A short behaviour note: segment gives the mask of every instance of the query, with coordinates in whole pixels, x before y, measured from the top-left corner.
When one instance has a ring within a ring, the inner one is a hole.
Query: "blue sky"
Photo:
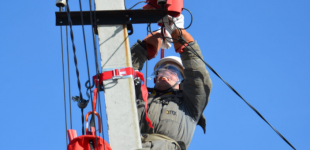
[[[281,133],[299,150],[305,150],[310,149],[309,93],[310,35],[310,1],[304,0],[297,1],[287,0],[266,0],[256,1],[234,0],[194,1],[184,0],[184,7],[190,9],[194,16],[194,21],[192,26],[188,31],[200,45],[205,60],[251,104]],[[0,67],[2,72],[0,76],[2,105],[0,111],[2,115],[0,143],[3,149],[18,149],[35,150],[43,148],[47,150],[66,149],[63,84],[62,73],[60,35],[60,27],[55,26],[55,11],[59,11],[55,5],[55,1],[41,1],[37,0],[29,1],[15,0],[17,1],[3,1],[0,18],[1,22]],[[189,150],[200,149],[223,150],[232,149],[237,150],[288,150],[292,149],[262,120],[216,76],[210,72],[213,83],[213,87],[208,105],[204,112],[207,119],[207,133],[203,134],[202,128],[197,127]],[[74,26],[74,31],[82,89],[85,96],[85,90],[84,83],[88,80],[82,32],[81,26]],[[91,75],[95,75],[95,64],[90,25],[85,28]],[[69,41],[69,48],[71,87],[72,96],[78,95],[77,83],[70,40]],[[72,103],[72,120],[73,128],[81,135],[81,113],[76,103]],[[138,39],[143,39],[146,35],[146,25],[134,25],[134,34],[129,37],[131,46]],[[78,1],[69,0],[71,11],[79,11]],[[149,62],[148,70],[150,75],[152,68],[159,59],[159,56]],[[126,4],[128,8],[136,4],[137,0],[127,0]],[[185,16],[185,27],[189,24],[190,18],[187,12],[183,12]],[[173,49],[166,50],[166,56],[172,55],[177,56]],[[88,1],[83,1],[82,6],[85,11],[89,10]],[[107,128],[105,125],[104,132],[106,141],[108,136]],[[68,94],[66,93],[67,106],[69,105]],[[66,79],[68,79],[67,68],[65,65]],[[66,81],[66,91],[68,92],[68,80]],[[151,28],[156,29],[158,25],[154,24]],[[105,113],[103,115],[104,124],[106,122]],[[85,112],[90,111],[91,107],[87,107]],[[100,93],[103,102],[104,93]],[[154,86],[149,82],[148,87]],[[141,3],[136,8],[142,7]],[[70,121],[68,114],[68,125]]]

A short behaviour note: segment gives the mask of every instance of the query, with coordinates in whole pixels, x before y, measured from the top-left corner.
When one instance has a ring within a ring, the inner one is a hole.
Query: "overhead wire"
[[[68,88],[69,92],[69,103],[70,107],[69,105],[70,111],[70,129],[72,129],[72,110],[71,99],[70,101],[71,97],[71,86],[70,71],[69,56],[69,46],[68,42],[69,44],[68,39],[68,27],[66,24],[66,42],[67,52],[67,56],[68,72],[68,86],[69,90]]]
[[[130,10],[136,6],[141,3],[145,3],[145,1],[141,1],[137,3],[127,10]]]
[[[207,67],[218,77],[236,94],[237,95],[258,115],[276,132],[283,140],[295,150],[296,150],[294,146],[281,134],[261,115],[258,111],[243,98],[236,90],[221,77],[207,62],[205,62],[203,58],[199,56],[199,55],[190,44],[183,39],[182,33],[182,29],[181,29],[178,27],[177,26],[173,20],[173,16],[172,19],[171,19],[176,28],[179,32],[180,36],[179,35],[179,39],[171,38],[173,40],[177,40],[175,41],[179,42],[186,47],[190,47],[189,50],[201,60],[202,60]],[[186,8],[182,8],[188,11],[191,15],[192,17],[191,22],[189,26],[183,29],[187,29],[192,25],[193,17],[192,13],[187,9]],[[152,34],[151,28],[149,23],[147,27],[147,32],[151,32],[152,35],[154,36],[156,35]],[[168,37],[163,36],[162,37],[158,37],[158,38],[162,38],[164,39]],[[181,40],[182,42],[179,41]],[[184,44],[186,43],[187,45]],[[172,41],[171,43],[173,43]],[[163,23],[164,25],[164,22]]]
[[[83,34],[84,45],[86,60],[87,67],[88,81],[92,81],[91,80],[89,69],[88,57],[87,50],[85,35],[84,24],[83,16],[82,7],[81,0],[79,0],[79,4],[81,17],[82,26]],[[95,118],[93,107],[91,107],[92,109],[92,118]],[[93,102],[92,95],[90,95],[91,102],[92,105]],[[91,121],[94,121],[94,125],[95,131],[96,129],[95,119]],[[96,143],[96,147],[98,150],[98,142],[95,142]],[[96,132],[95,133],[95,140],[97,141],[97,139]],[[90,94],[91,94],[91,89],[86,89],[89,90],[90,90]],[[82,110],[82,115],[83,113],[83,108]],[[84,117],[81,118],[84,120]],[[91,82],[88,83],[91,84]]]
[[[82,7],[81,0],[79,0],[80,13],[81,15],[82,29],[83,33],[82,31],[83,34],[84,46],[86,60],[87,70],[88,79],[90,82],[90,74],[89,69],[88,56],[86,42],[85,36],[84,23],[83,16]],[[91,101],[92,103],[92,96],[90,96]],[[84,120],[84,117],[81,118]]]
[[[203,58],[199,56],[199,55],[192,46],[188,42],[184,40],[185,43],[183,43],[179,42],[182,44],[186,47],[187,47],[189,51],[190,51],[201,60],[202,60],[207,67],[218,77],[227,85],[230,89],[244,101],[250,108],[266,122],[280,137],[289,145],[294,149],[296,150],[294,146],[279,132],[261,115],[258,111],[243,98],[234,88],[219,75],[207,62],[205,62]],[[179,28],[175,25],[178,30],[180,30],[180,28]],[[179,37],[183,39],[182,35]],[[187,45],[184,44],[186,43]],[[191,48],[188,48],[189,47]]]
[[[260,114],[257,110],[242,97],[235,89],[220,76],[209,64],[205,62],[193,48],[188,42],[186,42],[188,45],[189,46],[184,45],[184,46],[188,47],[188,46],[192,49],[191,50],[189,49],[191,52],[204,62],[207,67],[218,77],[227,85],[230,89],[244,101],[250,108],[266,122],[280,137],[288,144],[294,149],[296,150],[294,146],[279,132]]]
[[[95,36],[95,27],[97,27],[96,20],[96,11],[94,11],[94,19],[92,13],[93,13],[93,9],[92,0],[89,0],[90,12],[90,17],[92,28],[92,32],[93,42],[95,58],[96,72],[96,83],[99,79],[100,70],[99,67],[99,62],[97,52],[98,52],[97,48],[97,44]],[[102,122],[102,113],[101,104],[101,100],[100,96],[99,91],[97,92],[98,98],[98,102],[99,106],[96,108],[99,108],[100,120]],[[101,122],[101,127],[98,127],[102,129],[102,137],[104,141],[105,137],[104,139],[104,133],[103,122],[102,124]],[[100,89],[99,86],[101,85],[97,84],[99,85],[96,84],[96,86],[98,90]],[[95,116],[93,110],[92,116]],[[105,150],[105,141],[103,144]],[[126,8],[126,5],[125,6]],[[94,20],[96,21],[93,21]]]
[[[68,146],[68,142],[67,129],[67,113],[66,106],[67,108],[66,103],[66,95],[65,88],[66,88],[65,84],[65,80],[64,65],[64,61],[63,46],[63,37],[62,26],[60,26],[61,40],[61,45],[62,61],[62,68],[63,78],[63,82],[64,98],[64,103],[65,119],[65,127],[66,131],[65,129],[66,141],[66,142]],[[58,11],[62,12],[62,7],[59,7],[60,10]]]
[[[83,16],[82,7],[81,0],[79,0],[79,4],[81,16],[82,28],[83,34],[84,46],[86,59],[87,69],[88,77],[89,82],[90,80],[90,74],[89,69],[88,56],[86,42],[85,36],[84,23]],[[91,99],[93,98],[91,97],[90,97]]]
[[[80,100],[83,100],[83,98],[81,90],[81,86],[79,77],[78,62],[77,63],[76,48],[74,42],[74,36],[72,26],[72,22],[70,14],[70,10],[68,0],[66,0],[67,6],[66,4],[66,8],[68,19],[68,20],[70,27],[70,35],[72,43],[72,45],[74,56],[74,61],[76,69],[77,80],[79,92],[79,96]],[[82,119],[82,133],[84,136],[84,119]],[[81,108],[82,118],[84,118],[83,112],[83,108],[82,110]]]
[[[76,68],[76,71],[78,86],[80,98],[83,98],[81,90],[81,86],[79,76],[78,64],[76,54],[76,48],[74,42],[74,36],[72,26],[72,22],[70,14],[70,10],[68,0],[66,0],[67,5],[66,6],[67,13],[69,25],[70,25],[70,35],[72,43],[73,50],[74,54],[74,60]]]
[[[289,143],[290,142],[283,137],[265,118],[251,105],[229,84],[207,63],[204,61],[189,43],[185,41],[188,45],[185,47],[190,47],[189,50],[200,59],[204,62],[207,67],[217,76],[234,92],[251,108],[282,138],[287,143],[294,149],[296,149]],[[74,37],[72,27],[72,22],[70,16],[70,10],[68,4],[68,0],[66,0],[67,4],[66,9],[68,17],[68,19],[70,27],[70,31],[74,56],[74,60],[76,68],[76,72],[78,81],[78,85],[80,96],[81,99],[82,97],[81,88],[80,84],[79,75],[79,71],[77,66],[76,49],[74,43]],[[100,71],[99,69],[97,51],[95,36],[94,32],[94,28],[92,29],[93,35],[94,47],[95,57],[96,71],[97,75],[98,75]],[[81,11],[82,23],[83,31],[84,43],[86,54],[86,58],[87,56],[86,43],[84,29],[82,13]],[[100,116],[102,116],[100,94],[98,94],[98,97]],[[193,16],[191,12],[188,9],[184,8],[182,8],[188,11],[191,15],[192,17],[190,25],[184,29],[188,29],[192,24]],[[63,57],[63,50],[62,31],[62,27],[61,29],[61,35],[62,55],[62,59]],[[94,27],[92,19],[92,9],[91,0],[89,0],[90,2],[92,27]],[[71,102],[70,101],[70,115],[71,129],[72,127],[71,104]],[[147,29],[151,30],[147,30],[148,33],[149,31],[153,36],[150,25],[149,23]],[[87,61],[88,75],[90,81],[89,67],[88,64],[88,59],[87,57]],[[65,78],[64,81],[64,98],[66,97],[65,94]],[[66,131],[67,131],[67,119],[65,115]],[[63,65],[63,78],[64,76],[64,60],[62,61]],[[69,95],[71,95],[70,90],[70,78],[69,81]],[[66,100],[64,101],[65,105],[65,113],[66,115]],[[181,34],[182,30],[180,29],[176,26],[176,27],[180,32]],[[81,0],[80,3],[80,9],[82,12],[81,4]],[[67,144],[68,142],[68,138],[66,133]],[[94,17],[96,21],[96,12],[94,16]],[[137,5],[137,4],[130,8],[131,9]],[[101,123],[101,127],[103,130],[103,126]],[[160,37],[163,38],[170,38],[168,37]],[[177,39],[171,38],[172,40],[176,40]],[[69,63],[68,64],[68,71],[69,69]],[[68,57],[69,57],[69,52],[68,54],[67,58]],[[104,140],[104,133],[103,135],[102,134]],[[82,113],[83,115],[83,111],[82,109]],[[82,115],[82,119],[83,121],[83,117]],[[83,124],[83,128],[84,130],[84,126]],[[182,33],[181,36],[179,37],[182,37]],[[68,48],[68,43],[67,46]],[[69,62],[69,58],[68,59]]]

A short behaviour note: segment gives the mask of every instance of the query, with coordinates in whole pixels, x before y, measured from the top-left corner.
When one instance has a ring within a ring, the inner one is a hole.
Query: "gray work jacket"
[[[149,127],[145,119],[145,115],[144,108],[145,104],[142,98],[136,100],[138,109],[138,114],[141,133],[153,134],[152,133],[165,135],[176,141],[181,141],[185,143],[186,148],[188,148],[194,133],[196,127],[199,121],[201,121],[202,114],[208,102],[212,84],[208,71],[207,71],[204,63],[196,56],[186,48],[185,48],[183,53],[180,54],[184,68],[185,66],[184,72],[185,78],[181,84],[179,90],[160,95],[159,95],[154,91],[149,95],[148,102],[147,115],[152,122],[153,130]],[[165,140],[158,140],[156,141],[143,142],[143,147],[153,150],[161,150],[165,149],[169,150],[178,148],[175,143]],[[197,53],[202,57],[199,47],[196,41],[191,43],[190,43]],[[205,121],[203,116],[202,122]]]

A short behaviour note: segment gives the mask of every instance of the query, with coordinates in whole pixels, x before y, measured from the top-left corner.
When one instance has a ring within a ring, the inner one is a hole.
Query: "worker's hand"
[[[173,31],[177,29],[177,28],[184,29],[184,16],[182,14],[178,17],[173,17],[169,15],[168,14],[169,23],[165,23],[165,27],[166,29],[170,34],[171,35]]]
[[[184,48],[190,43],[195,41],[194,40],[192,36],[184,29],[180,30],[182,31],[176,30],[175,29],[173,33],[172,34],[172,38],[174,39],[178,39],[178,40],[174,40],[174,47],[176,52],[178,53],[182,53]],[[179,39],[183,39],[184,40],[183,42],[185,43],[182,43],[182,40]]]
[[[165,37],[167,37],[164,41],[162,40],[161,48],[164,49],[169,49],[171,46],[171,42],[172,42],[171,38],[171,34],[176,30],[179,28],[179,29],[183,29],[184,27],[184,17],[182,14],[178,17],[171,17],[169,14],[168,17],[169,22],[165,22],[164,25],[166,33],[165,31],[164,36]],[[162,30],[161,29],[163,28],[159,28],[158,33],[162,34]]]
[[[143,41],[145,43],[147,50],[147,57],[149,60],[156,57],[157,54],[162,42],[161,35],[161,34],[155,31],[156,32],[152,32],[154,33],[148,35]]]

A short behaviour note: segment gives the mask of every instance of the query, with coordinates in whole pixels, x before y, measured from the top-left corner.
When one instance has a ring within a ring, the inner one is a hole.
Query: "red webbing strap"
[[[127,68],[122,68],[116,69],[109,71],[104,72],[100,74],[99,81],[97,79],[97,75],[93,76],[93,80],[96,84],[96,86],[97,88],[98,84],[100,84],[105,80],[112,79],[114,77],[121,77],[130,75],[134,76],[134,71],[132,67],[125,67]],[[97,93],[97,89],[96,87],[94,90],[93,105],[92,103],[93,107],[93,110],[96,110],[96,105]]]
[[[95,82],[97,87],[97,85],[98,83],[100,84],[105,80],[113,79],[113,77],[121,77],[130,75],[134,76],[134,71],[132,67],[128,67],[124,68],[114,69],[110,71],[106,71],[100,74],[99,81],[99,82]],[[93,81],[96,81],[97,77],[98,76],[93,76]]]
[[[144,74],[138,71],[136,71],[136,76],[140,78],[143,82],[142,86],[141,87],[142,97],[145,103],[145,112],[146,116],[145,118],[149,126],[149,127],[153,129],[153,126],[151,121],[148,117],[147,115],[147,111],[148,101],[147,102],[148,98],[148,93],[147,88],[145,84],[145,80],[143,75]]]
[[[115,69],[111,71],[107,71],[102,73],[99,78],[99,82],[96,82],[97,78],[97,76],[93,76],[93,81],[96,83],[96,88],[98,83],[99,84],[100,84],[105,80],[111,79],[114,77],[119,77],[132,75],[133,77],[135,76],[134,71],[132,67],[126,67],[128,68]],[[145,103],[145,112],[146,116],[145,118],[150,128],[154,128],[153,127],[151,120],[147,117],[147,105],[148,93],[147,88],[145,84],[145,80],[142,72],[136,71],[136,76],[140,78],[143,82],[142,86],[141,87],[142,97]],[[95,87],[93,101],[93,108],[95,111],[96,105],[97,91],[97,87],[96,89]]]
[[[163,49],[161,49],[161,59],[164,58],[164,54],[165,50]],[[163,31],[165,36],[166,36],[166,30]],[[162,42],[164,43],[165,42],[165,38],[164,37]],[[163,36],[163,35],[162,34],[162,36]]]
[[[95,111],[96,110],[96,106],[97,92],[97,88],[95,88],[94,91],[93,101],[92,106],[93,104],[93,110]]]
[[[161,49],[161,59],[164,58],[164,49]]]

